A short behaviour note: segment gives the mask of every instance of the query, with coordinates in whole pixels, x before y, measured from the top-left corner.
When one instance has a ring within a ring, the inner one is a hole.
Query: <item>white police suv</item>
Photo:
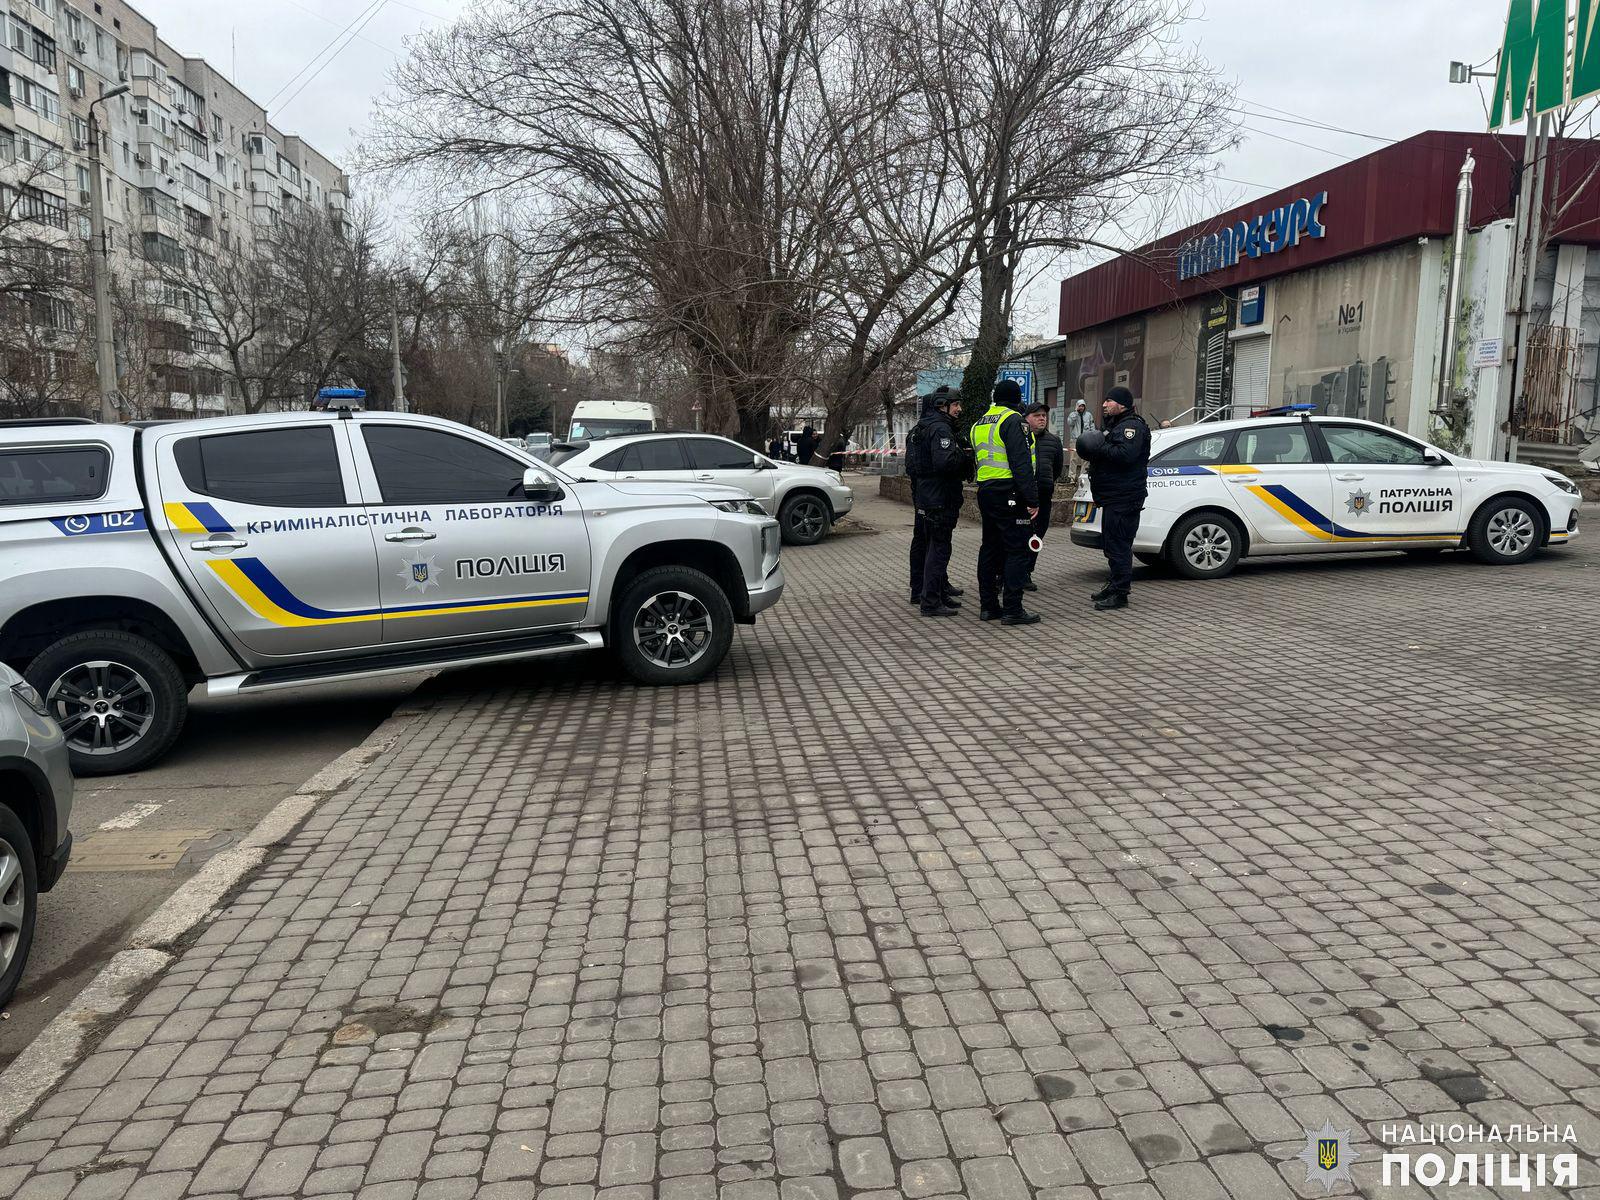
[[[1310,415],[1308,406],[1288,406],[1257,417],[1154,431],[1148,473],[1148,496],[1135,541],[1135,556],[1147,564],[1165,561],[1186,578],[1205,579],[1228,575],[1243,556],[1388,550],[1422,553],[1465,547],[1487,564],[1524,562],[1547,545],[1561,545],[1578,534],[1579,489],[1554,471],[1526,465],[1465,459],[1374,422]],[[1076,491],[1070,536],[1074,544],[1100,548],[1101,520],[1085,475]]]

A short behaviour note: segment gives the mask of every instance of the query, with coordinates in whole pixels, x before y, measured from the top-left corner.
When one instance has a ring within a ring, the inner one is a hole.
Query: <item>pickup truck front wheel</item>
[[[698,682],[714,671],[724,658],[732,641],[733,613],[726,595],[711,576],[689,567],[665,566],[644,571],[625,589],[613,615],[612,646],[623,668],[636,680],[651,685],[672,685]]]
[[[169,654],[149,639],[121,631],[101,630],[71,634],[48,647],[29,664],[25,676],[45,699],[49,711],[65,733],[73,773],[80,776],[112,774],[140,769],[166,752],[177,738],[186,717],[187,689],[181,672]]]

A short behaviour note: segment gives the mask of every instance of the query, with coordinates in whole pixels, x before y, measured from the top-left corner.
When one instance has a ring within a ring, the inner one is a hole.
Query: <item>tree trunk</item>
[[[978,334],[963,374],[961,389],[962,415],[958,426],[963,433],[989,408],[999,368],[1005,361],[1010,335],[1012,266],[1009,250],[1009,222],[1003,214],[987,256],[979,265],[980,307]]]

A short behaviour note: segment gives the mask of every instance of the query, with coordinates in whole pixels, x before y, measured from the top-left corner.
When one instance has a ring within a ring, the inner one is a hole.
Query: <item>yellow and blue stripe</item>
[[[261,559],[252,557],[225,559],[209,559],[205,562],[225,587],[260,618],[280,627],[305,627],[436,616],[453,616],[558,606],[587,605],[587,591],[528,594],[521,596],[355,609],[324,609],[297,596]],[[165,504],[165,513],[175,529],[184,534],[231,533],[235,529],[210,503],[192,502]]]
[[[1247,490],[1297,529],[1319,540],[1338,542],[1403,541],[1425,541],[1438,542],[1459,540],[1461,533],[1409,533],[1355,530],[1341,525],[1315,508],[1285,485],[1251,485]]]

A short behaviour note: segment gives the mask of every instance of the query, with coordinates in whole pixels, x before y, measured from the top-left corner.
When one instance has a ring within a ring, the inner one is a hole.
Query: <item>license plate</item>
[[[1093,520],[1095,513],[1095,505],[1091,502],[1081,502],[1075,502],[1073,519],[1074,523],[1088,523]]]

